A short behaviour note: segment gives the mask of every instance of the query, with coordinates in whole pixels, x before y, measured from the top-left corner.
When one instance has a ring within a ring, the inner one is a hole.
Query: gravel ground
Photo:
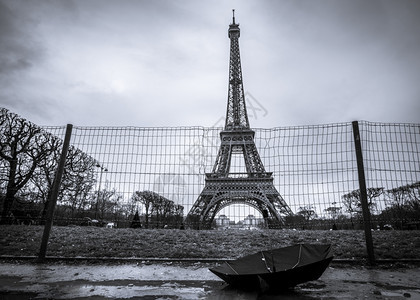
[[[327,243],[332,245],[335,259],[352,259],[361,260],[366,259],[367,253],[363,230],[339,230],[335,231],[303,230],[206,230],[199,231],[191,230],[157,229],[153,230],[139,229],[116,229],[93,227],[62,227],[54,226],[51,232],[47,255],[52,256],[75,257],[117,257],[134,258],[139,257],[178,258],[236,258],[262,250],[271,249],[301,243]],[[379,259],[420,259],[420,231],[394,231],[372,231],[375,255]],[[43,230],[43,226],[16,226],[1,226],[0,235],[0,255],[31,256],[38,255]]]

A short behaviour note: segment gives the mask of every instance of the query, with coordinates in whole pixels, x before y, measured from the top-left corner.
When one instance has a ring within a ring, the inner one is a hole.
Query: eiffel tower
[[[233,9],[233,22],[229,25],[228,35],[230,39],[230,55],[228,100],[227,111],[224,130],[220,132],[221,144],[212,172],[206,173],[205,186],[203,190],[187,215],[187,222],[192,227],[199,229],[209,229],[217,213],[222,209],[232,204],[246,204],[257,209],[268,223],[279,225],[283,223],[282,215],[289,215],[293,213],[274,186],[272,172],[266,172],[254,142],[255,133],[250,127],[246,107],[242,78],[239,45],[240,28],[236,23]],[[231,162],[238,162],[238,156],[243,158],[245,172],[239,173],[231,172]]]

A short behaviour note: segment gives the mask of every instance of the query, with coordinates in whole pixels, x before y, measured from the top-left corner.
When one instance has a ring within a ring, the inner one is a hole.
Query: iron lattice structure
[[[242,79],[242,75],[239,46],[239,39],[240,33],[239,24],[235,24],[235,17],[233,14],[233,22],[229,25],[228,35],[230,39],[230,49],[229,82],[227,112],[224,130],[220,132],[221,145],[211,174],[206,172],[205,187],[195,202],[187,216],[187,221],[193,226],[200,228],[210,228],[215,217],[220,210],[232,204],[247,204],[258,210],[264,218],[267,224],[269,220],[277,226],[282,223],[282,216],[292,214],[291,210],[273,184],[272,172],[266,172],[254,141],[255,132],[250,127],[247,112]],[[244,172],[235,172],[231,167],[233,162],[239,162],[233,158],[238,156],[243,159]]]

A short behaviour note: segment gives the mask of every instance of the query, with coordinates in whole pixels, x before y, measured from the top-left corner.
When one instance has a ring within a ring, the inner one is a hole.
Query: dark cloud
[[[8,1],[0,1],[0,84],[2,88],[0,91],[0,105],[11,109],[19,113],[25,112],[28,109],[36,115],[48,116],[42,102],[35,102],[34,98],[30,99],[25,95],[24,88],[21,83],[26,81],[26,72],[31,70],[32,67],[45,58],[45,51],[40,42],[36,40],[36,35],[33,30],[36,25],[31,19],[24,16],[18,12],[13,8],[12,2]]]
[[[29,1],[19,0],[0,0],[0,80],[3,87],[0,91],[0,104],[41,121],[39,123],[62,124],[63,120],[77,124],[108,125],[127,123],[140,126],[195,125],[212,126],[225,112],[229,53],[228,24],[232,21],[231,9],[236,8],[236,19],[241,25],[241,55],[245,90],[251,93],[268,112],[266,116],[253,120],[252,126],[261,127],[347,121],[355,119],[420,122],[419,117],[412,112],[418,107],[420,71],[419,1],[356,0],[348,1],[324,0],[206,1],[84,0],[66,1],[44,0]]]
[[[0,91],[0,105],[24,114],[29,112],[33,121],[39,120],[41,124],[47,122],[56,114],[56,102],[44,91],[50,88],[47,82],[39,81],[39,66],[43,65],[48,58],[49,54],[44,42],[45,38],[41,33],[40,22],[47,17],[51,19],[55,17],[62,20],[74,10],[70,1],[40,1],[0,0],[0,84],[4,87]]]
[[[41,42],[37,40],[36,27],[36,22],[28,16],[19,12],[19,7],[15,7],[16,2],[8,1],[0,1],[0,84],[3,88],[0,91],[0,106],[4,106],[18,113],[24,113],[30,110],[32,118],[39,116],[42,118],[48,118],[48,102],[43,99],[37,99],[39,95],[33,95],[29,96],[25,91],[27,88],[26,84],[28,72],[36,65],[45,59],[45,50]]]
[[[264,96],[268,99],[275,98],[278,107],[284,106],[282,111],[286,116],[284,124],[293,124],[349,121],[353,119],[379,120],[393,122],[420,122],[419,114],[407,108],[417,106],[420,93],[416,83],[420,80],[420,34],[420,1],[359,0],[351,1],[324,0],[320,1],[302,0],[286,0],[284,1],[264,1],[255,13],[260,23],[264,23],[266,29],[259,36],[259,53],[263,53],[263,57],[256,60],[249,56],[244,63],[259,65],[262,73],[251,77],[251,84],[265,84],[270,90]],[[256,34],[262,27],[256,27],[252,34]],[[268,105],[275,102],[270,99]]]
[[[33,29],[37,26],[34,21],[21,15],[10,7],[10,1],[0,1],[0,74],[4,74],[9,75],[29,68],[39,60],[43,58],[45,52],[40,42],[36,39],[36,35]]]

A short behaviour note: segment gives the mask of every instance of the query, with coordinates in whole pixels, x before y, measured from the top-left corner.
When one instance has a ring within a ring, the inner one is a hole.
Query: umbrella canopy
[[[257,253],[240,258],[236,260],[223,263],[222,265],[214,268],[210,268],[210,271],[217,275],[229,284],[240,288],[249,289],[283,289],[291,287],[304,282],[318,279],[326,269],[333,258],[331,249],[331,245],[307,244],[301,244],[292,246],[265,251],[261,251]]]

